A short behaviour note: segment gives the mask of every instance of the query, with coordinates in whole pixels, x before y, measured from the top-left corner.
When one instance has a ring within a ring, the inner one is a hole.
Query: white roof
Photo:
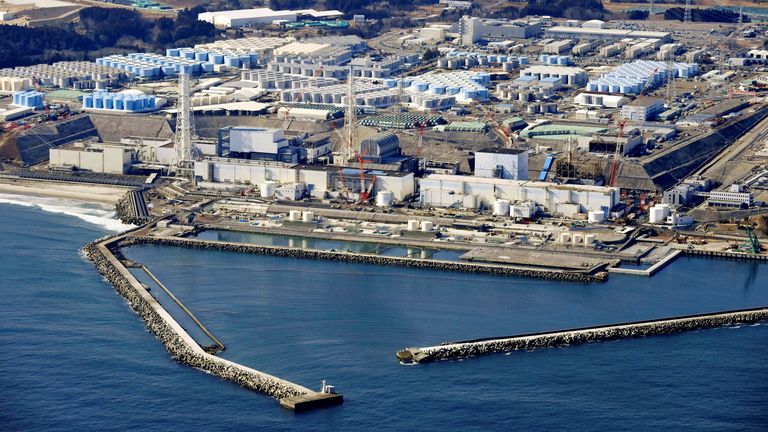
[[[563,189],[587,191],[606,193],[606,192],[617,190],[615,187],[609,187],[588,185],[566,184],[562,184],[525,180],[518,180],[469,176],[442,174],[430,174],[424,177],[424,180],[430,180],[454,182],[458,181],[477,184],[500,185],[507,185],[528,187],[556,189]]]

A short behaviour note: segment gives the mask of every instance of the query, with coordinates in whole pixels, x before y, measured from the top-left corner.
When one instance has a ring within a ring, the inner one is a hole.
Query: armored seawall
[[[133,310],[143,319],[147,327],[164,345],[173,358],[180,362],[247,388],[281,400],[281,405],[297,409],[304,409],[324,405],[338,404],[343,400],[341,395],[329,395],[315,392],[307,388],[273,376],[212,355],[204,351],[181,326],[125,267],[112,252],[124,236],[115,236],[92,243],[83,249],[87,258],[94,263],[98,271],[128,303]],[[286,403],[296,400],[300,403]]]
[[[576,282],[593,282],[604,281],[608,273],[602,271],[594,273],[575,271],[551,270],[517,267],[503,265],[424,259],[420,259],[338,251],[312,250],[288,247],[249,244],[171,237],[138,236],[136,237],[127,237],[121,241],[120,246],[125,247],[133,245],[146,244],[215,250],[242,253],[279,256],[295,258],[340,261],[356,263],[367,263],[388,266],[407,267],[438,270],[525,277]]]
[[[397,353],[397,358],[404,363],[422,363],[432,361],[471,357],[484,354],[565,346],[593,342],[658,335],[664,335],[768,320],[768,307],[720,312],[612,325],[591,327],[505,337],[480,339],[446,343],[436,346],[417,348],[407,348]]]

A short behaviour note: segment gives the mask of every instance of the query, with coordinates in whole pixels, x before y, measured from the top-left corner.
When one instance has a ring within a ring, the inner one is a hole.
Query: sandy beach
[[[55,182],[39,180],[4,178],[0,178],[0,193],[35,196],[63,198],[87,202],[91,202],[110,205],[114,205],[130,188],[126,187],[103,185],[72,183]]]

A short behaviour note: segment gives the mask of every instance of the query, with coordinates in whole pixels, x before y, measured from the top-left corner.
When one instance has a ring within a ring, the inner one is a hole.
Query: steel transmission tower
[[[650,0],[649,3],[648,20],[652,20],[653,19],[654,9],[654,0]]]
[[[691,16],[691,0],[686,0],[684,13],[684,17],[683,22],[685,23],[689,23],[692,21]]]
[[[194,180],[194,163],[193,152],[194,124],[191,106],[190,93],[190,75],[185,71],[181,71],[179,81],[179,94],[177,118],[176,123],[175,144],[176,154],[173,166],[173,171],[178,176]]]

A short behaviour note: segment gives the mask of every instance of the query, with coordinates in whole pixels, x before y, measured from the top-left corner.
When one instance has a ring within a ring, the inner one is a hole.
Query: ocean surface
[[[121,228],[108,209],[61,200],[0,196],[0,342],[5,350],[0,360],[0,431],[250,430],[257,431],[461,430],[768,431],[768,325],[764,324],[500,355],[406,367],[395,361],[395,350],[445,341],[737,308],[768,305],[768,266],[761,264],[721,260],[682,258],[652,278],[613,275],[606,284],[579,284],[486,276],[150,246],[132,247],[125,254],[147,265],[227,346],[222,356],[315,389],[326,378],[346,397],[343,406],[300,414],[280,409],[277,401],[174,362],[139,319],[78,251],[88,242]]]

